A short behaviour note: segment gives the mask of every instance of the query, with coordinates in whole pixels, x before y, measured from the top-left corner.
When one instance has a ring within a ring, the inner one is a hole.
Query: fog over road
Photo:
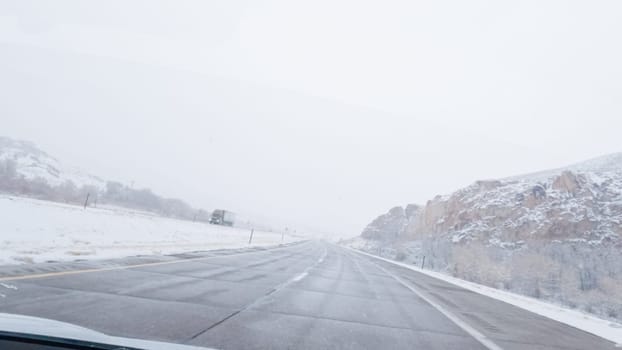
[[[191,253],[168,256],[151,256],[99,261],[9,266],[0,267],[0,282],[14,288],[3,288],[0,300],[0,312],[22,314],[64,321],[113,335],[229,349],[613,349],[615,344],[582,331],[416,272],[321,241],[308,241],[269,249],[255,248]]]

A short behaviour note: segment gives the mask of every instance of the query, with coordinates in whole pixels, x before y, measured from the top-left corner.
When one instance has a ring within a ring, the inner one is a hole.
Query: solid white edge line
[[[498,293],[505,293],[512,296],[512,298],[529,299],[528,297],[504,291],[481,285],[476,285],[479,288],[470,287],[476,283],[460,280],[461,283],[466,283],[466,285],[453,282],[451,279],[445,279],[435,276],[441,272],[434,272],[421,269],[415,266],[378,256],[350,247],[340,245],[340,247],[350,250],[359,254],[367,256],[418,272],[430,277],[441,280],[490,298],[504,302],[522,309],[526,311],[534,313],[552,320],[569,326],[605,339],[614,343],[616,347],[622,348],[622,332],[616,335],[600,332],[594,329],[586,329],[574,323],[534,309],[513,301],[507,298],[489,295],[478,289],[483,288],[494,291]],[[589,315],[585,315],[584,318],[597,319],[596,317]],[[607,320],[599,319],[597,320],[609,323],[615,323]],[[458,279],[451,276],[443,276],[449,278]],[[535,300],[540,303],[546,303],[540,300]],[[557,307],[556,305],[550,304],[551,307]]]
[[[460,318],[437,303],[405,281],[396,275],[390,272],[381,266],[373,262],[371,263],[376,266],[388,275],[407,288],[446,317],[464,331],[489,350],[504,350],[489,338],[471,326]]]

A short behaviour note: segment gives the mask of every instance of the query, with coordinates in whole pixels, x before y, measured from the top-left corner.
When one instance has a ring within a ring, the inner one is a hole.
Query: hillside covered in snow
[[[134,189],[116,181],[107,181],[65,164],[36,147],[33,143],[0,137],[0,211],[3,215],[0,221],[0,265],[8,264],[110,258],[138,255],[167,254],[189,251],[245,247],[249,246],[249,229],[235,228],[205,224],[209,219],[209,212],[194,208],[179,199],[164,198],[155,194],[148,189]],[[273,245],[301,239],[290,235],[255,230],[252,245]],[[87,195],[89,199],[85,208]]]
[[[139,255],[155,255],[229,248],[275,245],[296,241],[302,238],[278,233],[255,230],[253,235],[252,244],[248,244],[250,230],[168,218],[144,212],[115,207],[84,209],[78,206],[26,198],[0,195],[0,212],[4,214],[0,223],[0,265],[61,261],[105,259]]]
[[[409,205],[406,209],[398,207],[381,216],[368,226],[360,237],[349,242],[353,246],[448,273],[457,277],[539,298],[556,301],[610,318],[622,319],[622,153],[605,156],[563,168],[503,179],[478,181],[471,185],[448,195],[435,197],[422,206]]]
[[[78,168],[66,166],[56,159],[38,148],[32,142],[11,139],[6,137],[0,137],[0,161],[5,167],[10,166],[14,167],[16,175],[21,176],[25,179],[33,181],[37,179],[44,181],[51,186],[59,186],[70,180],[76,187],[88,186],[92,186],[104,191],[106,185],[105,181],[95,176],[83,172]]]
[[[192,207],[180,199],[162,197],[145,188],[136,189],[116,181],[107,181],[83,171],[75,167],[68,166],[40,149],[31,142],[11,139],[6,137],[0,137],[0,193],[34,198],[70,204],[81,205],[86,204],[91,207],[99,205],[110,205],[146,211],[168,217],[197,221],[209,221],[209,213],[205,210]]]

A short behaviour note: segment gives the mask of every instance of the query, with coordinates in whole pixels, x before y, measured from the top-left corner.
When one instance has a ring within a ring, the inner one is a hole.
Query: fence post
[[[255,229],[251,229],[251,231],[248,244],[250,245],[252,241],[254,230]]]
[[[87,193],[86,199],[84,205],[84,209],[86,209],[90,195],[90,193]]]

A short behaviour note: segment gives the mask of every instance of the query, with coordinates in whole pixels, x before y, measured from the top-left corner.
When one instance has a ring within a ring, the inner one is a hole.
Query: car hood
[[[175,350],[205,350],[209,348],[137,339],[111,336],[86,328],[68,323],[48,319],[14,314],[0,313],[0,331],[44,336],[51,337],[71,339],[122,346],[131,347],[149,350],[162,350],[166,349]]]

